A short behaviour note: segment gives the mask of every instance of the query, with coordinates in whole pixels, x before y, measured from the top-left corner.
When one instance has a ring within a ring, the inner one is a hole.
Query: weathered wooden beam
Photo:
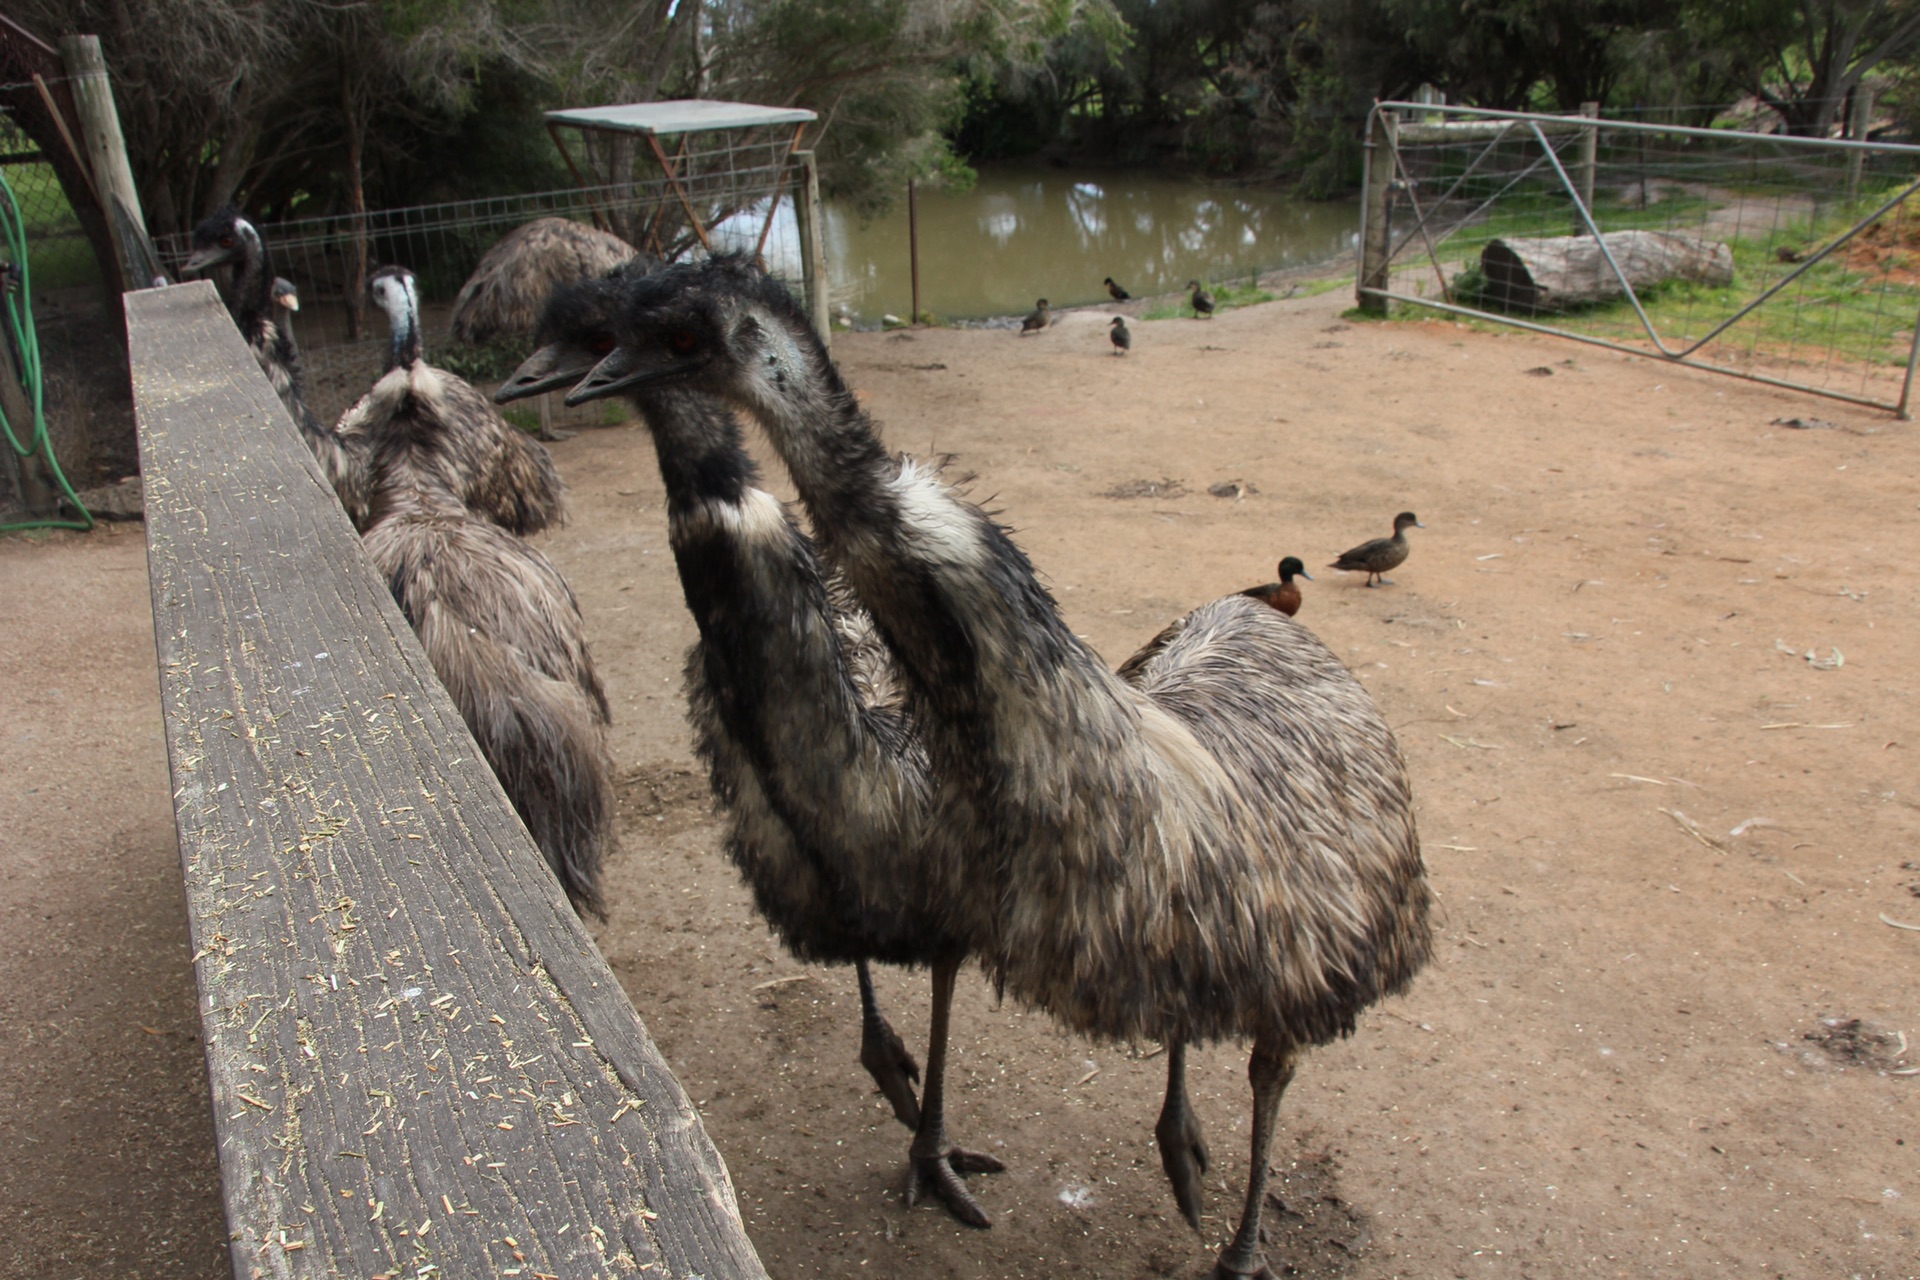
[[[160,680],[235,1277],[469,1277],[765,1277],[740,1223],[729,1175],[694,1110],[518,820],[316,466],[208,283],[127,294]]]

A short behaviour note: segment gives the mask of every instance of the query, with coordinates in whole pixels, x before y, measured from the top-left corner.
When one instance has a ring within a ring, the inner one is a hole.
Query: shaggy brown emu
[[[356,526],[364,527],[366,504],[365,462],[358,448],[321,424],[304,401],[304,377],[297,346],[289,329],[275,320],[275,278],[263,238],[237,208],[226,206],[201,221],[192,231],[192,251],[182,268],[183,274],[199,274],[215,268],[226,268],[224,295],[230,314]]]
[[[929,895],[933,872],[922,855],[929,788],[924,750],[898,704],[890,661],[863,613],[847,608],[822,574],[812,545],[758,481],[731,411],[712,397],[673,388],[641,388],[633,398],[650,428],[667,492],[670,541],[700,638],[685,666],[690,719],[714,789],[730,819],[728,849],[766,918],[792,953],[808,962],[854,962],[859,975],[863,1012],[862,1062],[929,1157],[915,1158],[908,1196],[932,1190],[964,1221],[984,1227],[989,1220],[953,1174],[999,1170],[997,1159],[953,1149],[944,1126],[945,1038],[953,982],[968,947],[946,925],[941,904]],[[540,393],[576,380],[614,345],[610,324],[626,280],[611,278],[558,289],[541,324],[542,346],[497,393],[507,398]],[[877,1007],[868,960],[933,968],[934,1007],[923,1107],[913,1097],[918,1068]]]
[[[450,388],[457,380],[417,361],[398,365],[374,389],[383,411],[349,414],[342,431],[367,449],[369,516],[363,542],[500,782],[576,910],[603,915],[598,874],[613,837],[612,769],[606,738],[609,708],[587,646],[578,603],[563,577],[543,555],[513,534],[473,512],[456,485],[466,444],[454,423],[460,400]]]
[[[413,273],[401,266],[385,266],[374,272],[367,283],[371,298],[388,318],[391,334],[386,374],[343,416],[335,430],[345,439],[371,439],[383,431],[377,420],[400,414],[436,413],[441,419],[432,431],[436,446],[416,460],[438,468],[437,481],[480,517],[522,537],[561,524],[565,518],[565,487],[546,448],[503,420],[486,396],[458,377],[423,361],[417,289]]]
[[[891,459],[790,295],[746,261],[726,258],[660,273],[630,291],[618,348],[573,395],[673,381],[721,395],[757,415],[789,469],[828,562],[839,567],[896,655],[933,772],[932,840],[954,842],[927,861],[953,878],[939,894],[997,982],[1078,1032],[1119,1040],[1159,1039],[1169,1046],[1169,1089],[1156,1134],[1181,1210],[1196,1223],[1206,1152],[1183,1085],[1186,1047],[1224,1038],[1252,1038],[1253,1154],[1240,1226],[1214,1268],[1223,1278],[1266,1274],[1258,1236],[1278,1106],[1302,1050],[1351,1032],[1362,1009],[1407,985],[1429,954],[1428,896],[1403,763],[1394,737],[1361,685],[1311,633],[1262,603],[1237,595],[1202,606],[1164,631],[1116,676],[1074,635],[1006,532],[919,466]]]

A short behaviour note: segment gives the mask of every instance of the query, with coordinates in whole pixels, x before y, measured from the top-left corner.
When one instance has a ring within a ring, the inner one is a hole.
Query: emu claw
[[[929,1192],[941,1199],[956,1218],[967,1225],[988,1229],[992,1221],[968,1191],[961,1179],[962,1174],[1001,1172],[1005,1164],[990,1155],[952,1148],[940,1155],[912,1157],[905,1200],[908,1207],[913,1207],[923,1195]]]
[[[920,1066],[893,1028],[883,1018],[869,1021],[863,1028],[860,1061],[892,1106],[896,1118],[909,1129],[918,1129],[920,1110],[913,1086],[920,1083]]]

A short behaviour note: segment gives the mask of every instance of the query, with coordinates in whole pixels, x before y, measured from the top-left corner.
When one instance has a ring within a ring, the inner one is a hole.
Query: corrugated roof
[[[547,121],[563,125],[657,135],[673,135],[703,131],[777,125],[798,125],[816,120],[817,114],[807,109],[770,107],[746,103],[694,99],[547,111]]]

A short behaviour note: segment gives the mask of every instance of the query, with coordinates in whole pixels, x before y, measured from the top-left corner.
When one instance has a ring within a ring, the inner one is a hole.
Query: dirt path
[[[1274,1259],[1309,1277],[1920,1276],[1920,1074],[1920,934],[1882,921],[1920,924],[1915,530],[1920,453],[1913,428],[1882,416],[1582,347],[1432,324],[1348,325],[1328,297],[1135,328],[1133,355],[1109,356],[1103,311],[1070,314],[1042,336],[950,331],[837,338],[837,353],[896,448],[952,454],[1030,553],[1077,629],[1115,662],[1193,603],[1269,578],[1279,556],[1298,553],[1316,573],[1302,614],[1372,688],[1408,752],[1440,911],[1439,957],[1410,995],[1371,1012],[1355,1038],[1311,1055],[1284,1106]],[[1235,1216],[1246,1160],[1245,1054],[1227,1045],[1198,1055],[1194,1094],[1215,1153],[1204,1241],[1176,1218],[1151,1142],[1163,1060],[1058,1034],[1042,1016],[996,1005],[976,974],[962,978],[951,1120],[957,1140],[1002,1154],[1010,1172],[976,1183],[996,1227],[977,1233],[895,1196],[907,1140],[854,1063],[857,1009],[850,972],[799,967],[774,944],[723,862],[681,725],[677,670],[691,631],[666,549],[660,483],[641,429],[589,432],[555,450],[575,493],[575,522],[545,544],[579,591],[615,707],[626,835],[601,944],[729,1159],[753,1239],[779,1277],[1202,1277]],[[0,1171],[7,1188],[0,1277],[224,1275],[136,534],[0,541],[1,795],[0,1023],[11,1047],[0,1077]],[[1391,588],[1316,568],[1406,507],[1428,524]],[[886,971],[881,992],[911,1043],[924,1039],[925,977]],[[1796,415],[1837,425],[1807,432],[1770,424]]]

